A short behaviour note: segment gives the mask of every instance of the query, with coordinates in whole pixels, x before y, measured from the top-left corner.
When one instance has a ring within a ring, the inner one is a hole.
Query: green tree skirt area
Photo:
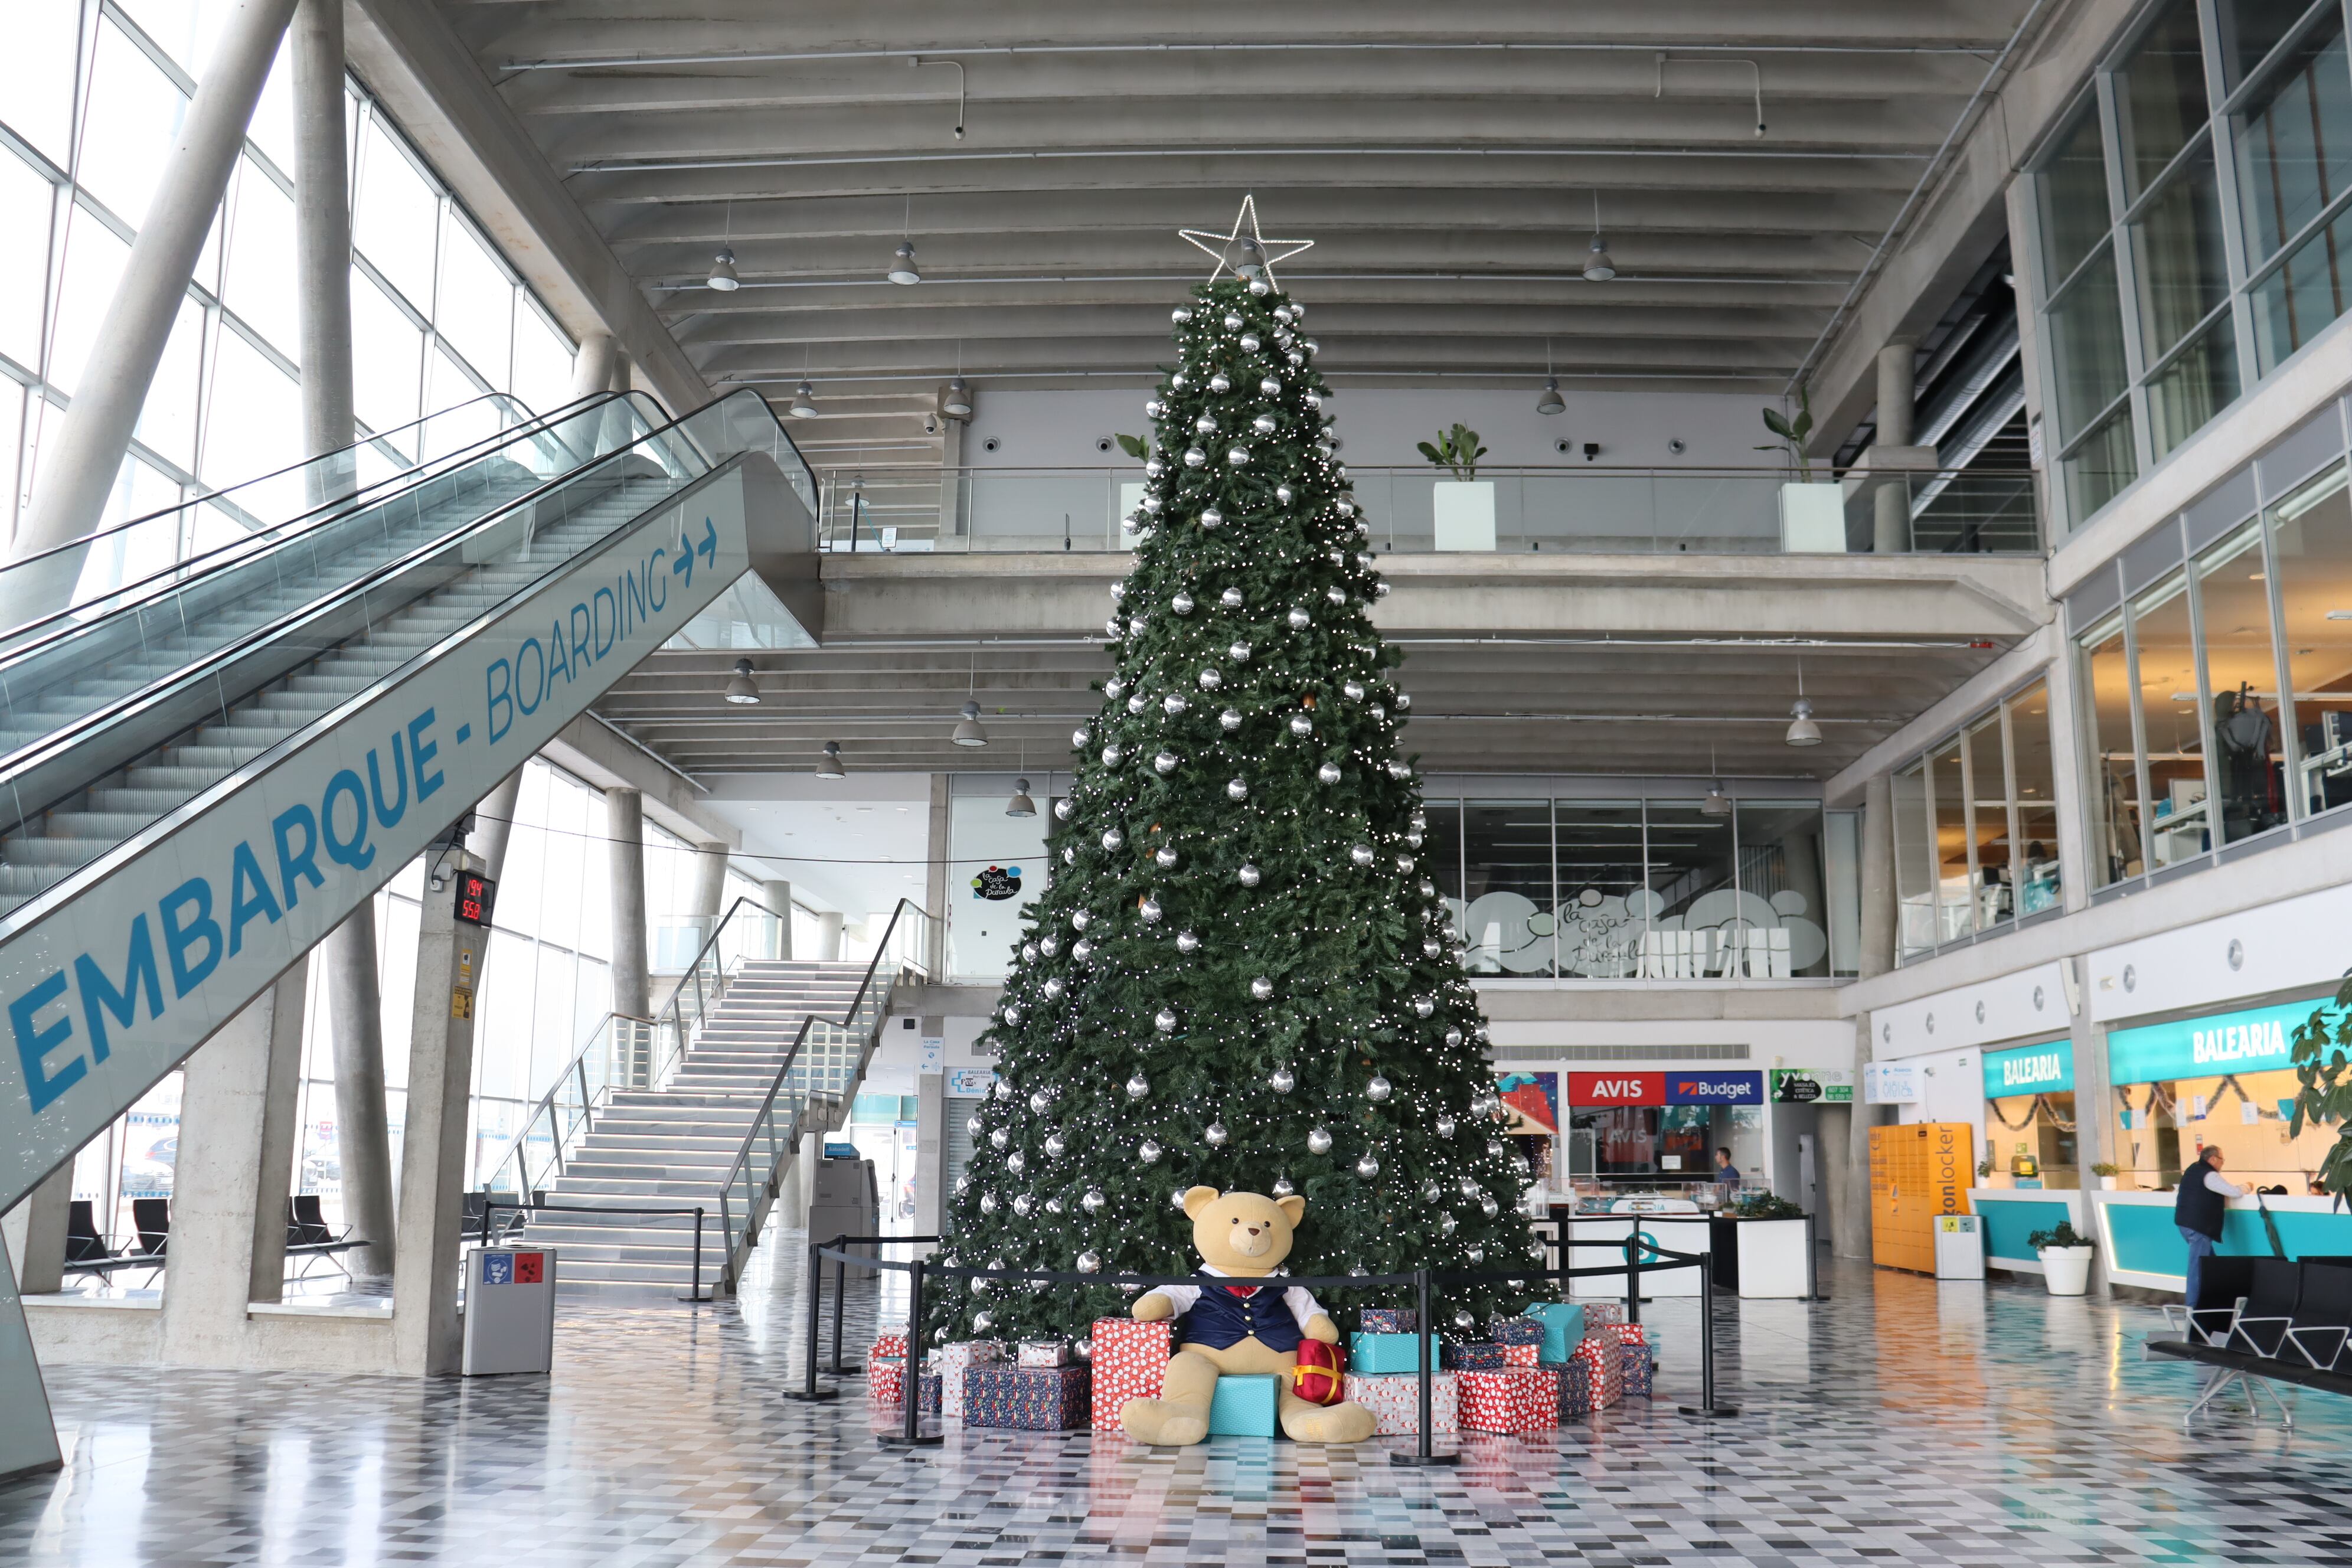
[[[1036,906],[982,1047],[998,1053],[999,1084],[972,1123],[976,1149],[950,1204],[940,1263],[1080,1272],[1188,1274],[1196,1267],[1181,1193],[1196,1184],[1306,1198],[1289,1272],[1312,1277],[1539,1265],[1540,1246],[1517,1205],[1528,1176],[1503,1137],[1480,1012],[1425,856],[1419,789],[1400,742],[1408,704],[1369,608],[1384,591],[1343,466],[1335,458],[1302,310],[1264,278],[1202,284],[1174,315],[1179,362],[1146,408],[1154,425],[1136,556],[1105,628],[1115,665],[1097,716],[1076,733],[1076,772],[1047,840],[1053,881]],[[930,1339],[1083,1337],[1095,1318],[1126,1314],[1132,1295],[1117,1288],[963,1280],[949,1276],[927,1300]],[[1439,1287],[1435,1328],[1458,1339],[1491,1311],[1518,1312],[1525,1289],[1475,1282]],[[1321,1291],[1344,1327],[1357,1306],[1411,1306],[1409,1290]]]

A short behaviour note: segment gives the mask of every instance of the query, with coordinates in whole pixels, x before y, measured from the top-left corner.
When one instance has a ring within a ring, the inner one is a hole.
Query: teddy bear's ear
[[[1203,1185],[1196,1185],[1187,1190],[1182,1198],[1182,1207],[1188,1217],[1195,1218],[1222,1195],[1218,1188]]]
[[[1275,1200],[1276,1207],[1283,1212],[1292,1228],[1296,1229],[1303,1215],[1306,1200],[1300,1195],[1294,1194]]]

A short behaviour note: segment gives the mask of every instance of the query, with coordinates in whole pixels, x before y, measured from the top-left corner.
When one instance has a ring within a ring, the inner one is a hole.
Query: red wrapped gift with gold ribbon
[[[1302,1401],[1319,1405],[1333,1405],[1345,1399],[1345,1355],[1339,1345],[1303,1337],[1297,1350],[1297,1363],[1292,1372],[1293,1391]]]

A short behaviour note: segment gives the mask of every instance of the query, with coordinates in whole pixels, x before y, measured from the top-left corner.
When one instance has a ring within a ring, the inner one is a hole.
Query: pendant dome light
[[[961,746],[978,748],[986,746],[989,742],[987,732],[980,721],[980,707],[975,700],[969,700],[962,706],[961,716],[951,734],[952,742]]]
[[[950,379],[940,406],[941,413],[950,418],[961,420],[970,418],[974,411],[969,385],[960,374]]]
[[[1600,206],[1597,189],[1593,192],[1594,231],[1588,257],[1581,274],[1586,280],[1597,282],[1611,280],[1618,274],[1601,232]]]
[[[1564,412],[1565,405],[1555,377],[1548,376],[1543,391],[1537,405],[1538,415],[1547,416],[1556,416]]]
[[[1708,792],[1700,804],[1701,814],[1710,817],[1723,817],[1731,815],[1733,803],[1724,791],[1721,779],[1718,775],[1711,784]],[[1716,751],[1710,747],[1710,767],[1713,772],[1717,765]]]
[[[1798,669],[1799,696],[1791,707],[1791,720],[1785,735],[1785,743],[1796,747],[1809,747],[1822,744],[1822,733],[1813,717],[1813,707],[1803,695],[1801,661]]]
[[[828,741],[823,747],[823,754],[815,767],[814,775],[821,778],[833,779],[845,779],[845,770],[840,759],[841,747],[838,742]]]
[[[731,249],[731,202],[727,208],[728,215],[721,247],[718,252],[706,279],[708,288],[722,292],[732,292],[740,288],[740,281],[737,272],[735,256]]]
[[[813,397],[814,388],[810,381],[803,379],[797,385],[788,410],[791,416],[798,420],[816,417],[819,412]]]
[[[921,276],[917,267],[910,232],[911,195],[908,197],[906,226],[901,244],[896,248],[894,262],[886,275],[893,284],[910,286],[920,283]]]
[[[1030,781],[1025,777],[1016,778],[1015,788],[1004,809],[1007,817],[1026,818],[1036,816],[1036,806],[1030,794]]]
[[[735,705],[758,705],[761,700],[759,689],[753,679],[753,667],[750,658],[741,658],[735,662],[732,674],[723,689],[724,700]]]

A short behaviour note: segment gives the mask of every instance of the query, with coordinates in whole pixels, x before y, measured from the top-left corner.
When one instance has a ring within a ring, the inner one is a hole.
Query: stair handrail
[[[581,1048],[561,1071],[479,1184],[483,1193],[511,1190],[527,1203],[537,1187],[531,1177],[529,1148],[535,1136],[548,1144],[549,1158],[540,1171],[562,1175],[567,1156],[608,1106],[615,1089],[635,1087],[655,1088],[667,1080],[709,1009],[725,992],[724,957],[716,961],[717,984],[707,1004],[698,1005],[692,1028],[686,1026],[681,1005],[684,979],[666,1007],[651,1017],[610,1011],[593,1025]],[[688,976],[691,977],[714,957],[730,923],[746,907],[772,920],[777,917],[757,900],[739,897],[714,926]],[[497,1183],[511,1167],[512,1188],[499,1188]],[[591,1084],[592,1058],[602,1059]],[[624,1047],[618,1038],[625,1034],[630,1037]]]
[[[722,1245],[721,1288],[732,1293],[740,1279],[742,1263],[776,1194],[783,1166],[798,1149],[814,1093],[785,1094],[785,1088],[813,1032],[819,1027],[838,1028],[855,1039],[862,1037],[861,1053],[869,1053],[877,1042],[896,986],[910,973],[929,979],[934,971],[929,941],[941,921],[908,899],[899,899],[858,987],[837,1026],[811,1013],[804,1017],[719,1188],[720,1238]],[[885,961],[896,954],[898,961],[886,971]]]

